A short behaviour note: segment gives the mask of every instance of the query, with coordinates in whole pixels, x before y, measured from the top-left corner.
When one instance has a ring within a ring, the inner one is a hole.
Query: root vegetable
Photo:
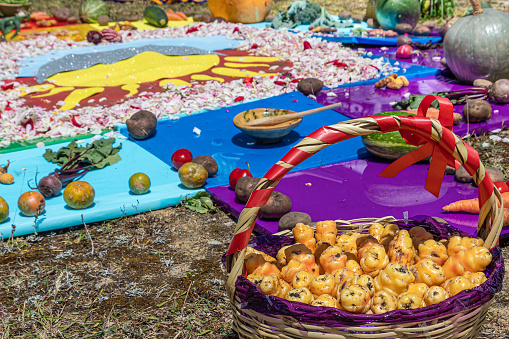
[[[474,100],[468,101],[463,110],[463,117],[467,122],[474,123],[482,122],[487,120],[491,118],[492,114],[492,108],[490,104],[486,101],[482,100]]]
[[[28,216],[36,216],[40,214],[44,211],[45,205],[45,200],[43,196],[39,192],[33,191],[29,191],[24,193],[19,197],[18,202],[18,207],[23,215]]]
[[[47,198],[58,196],[60,194],[62,187],[62,183],[57,177],[50,175],[47,176],[42,178],[37,185],[37,187],[43,196]]]
[[[3,173],[1,174],[0,175],[0,183],[8,185],[12,184],[14,181],[14,176],[8,173]]]
[[[401,58],[411,58],[412,56],[413,48],[409,45],[402,45],[400,46],[399,46],[396,52],[396,57]]]
[[[488,93],[490,97],[494,99],[497,103],[509,103],[509,80],[507,79],[502,79],[495,81],[495,82],[491,88]]]
[[[459,200],[443,207],[444,212],[465,212],[467,213],[478,214],[480,211],[478,198],[473,199]],[[504,206],[509,206],[509,192],[504,192],[506,193],[501,193],[503,200]]]
[[[7,170],[10,164],[10,161],[8,161],[6,165],[2,166],[0,166],[0,174],[8,173],[7,172]]]

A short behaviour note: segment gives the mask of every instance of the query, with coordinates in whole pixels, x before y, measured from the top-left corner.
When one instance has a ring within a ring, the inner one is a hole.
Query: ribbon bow
[[[432,156],[425,185],[425,189],[437,197],[439,196],[441,185],[447,165],[457,168],[461,166],[451,154],[447,153],[443,147],[438,146],[435,142],[431,142],[424,138],[407,130],[400,130],[400,134],[407,143],[416,146],[423,145],[415,150],[396,160],[383,170],[379,175],[385,177],[394,177],[403,170],[409,166],[426,158]],[[429,130],[431,136],[431,121],[424,121],[419,118],[425,118],[429,107],[437,99],[439,103],[439,115],[438,120],[444,128],[452,132],[453,120],[453,108],[452,104],[447,98],[431,95],[427,95],[420,104],[416,116],[411,116],[405,117],[414,130]],[[452,136],[452,134],[443,134],[440,144],[448,144],[454,148],[454,139],[450,140],[444,140],[447,136]]]

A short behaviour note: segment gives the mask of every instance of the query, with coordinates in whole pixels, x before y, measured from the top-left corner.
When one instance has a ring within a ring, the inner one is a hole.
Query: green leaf
[[[195,196],[191,197],[186,197],[181,203],[184,207],[196,212],[200,213],[204,213],[217,211],[217,207],[214,206],[209,194],[206,192],[198,192]]]

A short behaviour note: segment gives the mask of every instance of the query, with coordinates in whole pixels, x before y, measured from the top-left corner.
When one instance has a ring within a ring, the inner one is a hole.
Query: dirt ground
[[[0,242],[0,338],[224,338],[237,338],[231,327],[232,319],[224,286],[224,274],[220,265],[221,258],[228,246],[235,227],[236,219],[221,209],[214,213],[198,214],[180,206],[161,210],[48,233],[17,238]],[[509,300],[509,284],[496,295],[479,339],[491,339],[507,337]],[[484,164],[498,167],[509,174],[509,144],[489,139],[491,134],[465,140],[477,149]],[[132,3],[108,3],[117,10],[117,20],[128,14],[136,13],[149,2],[136,1]],[[48,1],[34,0],[34,7],[40,9],[57,7],[64,4],[75,9],[79,7],[79,1],[61,0]],[[317,2],[327,6],[351,6],[350,11],[362,13],[364,2],[326,0]],[[191,14],[207,10],[206,5],[188,4],[171,4],[172,8],[182,8]],[[509,245],[502,243],[504,258],[509,261]],[[498,132],[500,138],[509,137],[509,130]],[[275,7],[284,5],[290,1],[275,1]]]

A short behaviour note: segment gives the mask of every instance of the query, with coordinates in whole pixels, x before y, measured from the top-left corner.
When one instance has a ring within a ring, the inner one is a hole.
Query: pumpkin
[[[82,21],[89,23],[97,23],[97,20],[100,16],[105,15],[109,16],[110,14],[109,8],[103,0],[88,0],[83,3],[81,9],[80,14]]]
[[[493,9],[482,9],[478,0],[470,0],[474,11],[473,15],[465,16],[457,20],[448,30],[444,38],[443,48],[448,67],[459,81],[471,84],[475,79],[485,79],[493,82],[499,79],[509,78],[509,61],[506,57],[509,51],[509,14]]]
[[[420,0],[376,0],[376,19],[384,30],[395,30],[396,26],[401,23],[407,23],[413,28],[416,26],[420,18],[421,12]]]
[[[270,11],[272,0],[208,0],[209,9],[214,17],[221,17],[225,19],[229,22],[242,23],[253,23],[262,22]]]

